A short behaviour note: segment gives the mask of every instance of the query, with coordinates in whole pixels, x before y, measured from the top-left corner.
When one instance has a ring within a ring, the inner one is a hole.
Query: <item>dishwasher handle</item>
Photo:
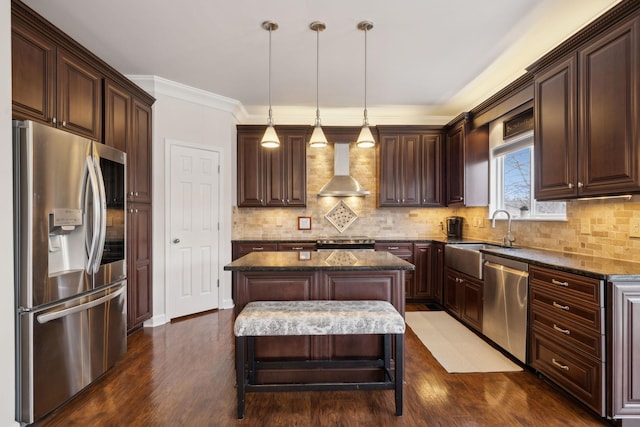
[[[521,277],[528,278],[529,274],[528,271],[525,271],[513,268],[510,267],[502,264],[498,264],[490,261],[485,261],[485,267],[490,268],[497,270],[501,270],[511,274],[517,275]]]

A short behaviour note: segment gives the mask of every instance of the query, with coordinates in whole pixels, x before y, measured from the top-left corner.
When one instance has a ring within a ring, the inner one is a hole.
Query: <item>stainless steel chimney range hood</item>
[[[362,187],[355,178],[352,177],[349,172],[349,143],[340,143],[336,142],[334,145],[334,175],[327,184],[322,187],[318,193],[318,196],[328,196],[339,197],[358,196],[363,197],[371,193]]]

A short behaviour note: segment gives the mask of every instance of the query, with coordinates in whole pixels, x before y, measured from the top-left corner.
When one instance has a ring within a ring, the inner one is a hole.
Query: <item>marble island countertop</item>
[[[252,252],[226,265],[223,270],[232,271],[293,271],[316,270],[362,270],[369,271],[392,270],[415,270],[414,265],[387,252],[361,251],[350,252],[346,251],[331,251],[325,252],[304,251],[300,252]]]

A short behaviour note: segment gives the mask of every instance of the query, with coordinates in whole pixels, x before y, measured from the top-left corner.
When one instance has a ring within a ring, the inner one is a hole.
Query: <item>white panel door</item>
[[[219,176],[220,153],[212,151],[173,144],[170,149],[170,167],[169,222],[170,226],[169,262],[167,268],[167,312],[169,319],[218,308],[219,256],[220,174]]]

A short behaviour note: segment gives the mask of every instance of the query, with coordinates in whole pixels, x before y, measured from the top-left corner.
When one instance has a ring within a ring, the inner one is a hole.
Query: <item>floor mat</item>
[[[521,367],[514,363],[444,311],[405,312],[406,322],[438,362],[450,373],[493,372],[507,372],[522,371]]]

